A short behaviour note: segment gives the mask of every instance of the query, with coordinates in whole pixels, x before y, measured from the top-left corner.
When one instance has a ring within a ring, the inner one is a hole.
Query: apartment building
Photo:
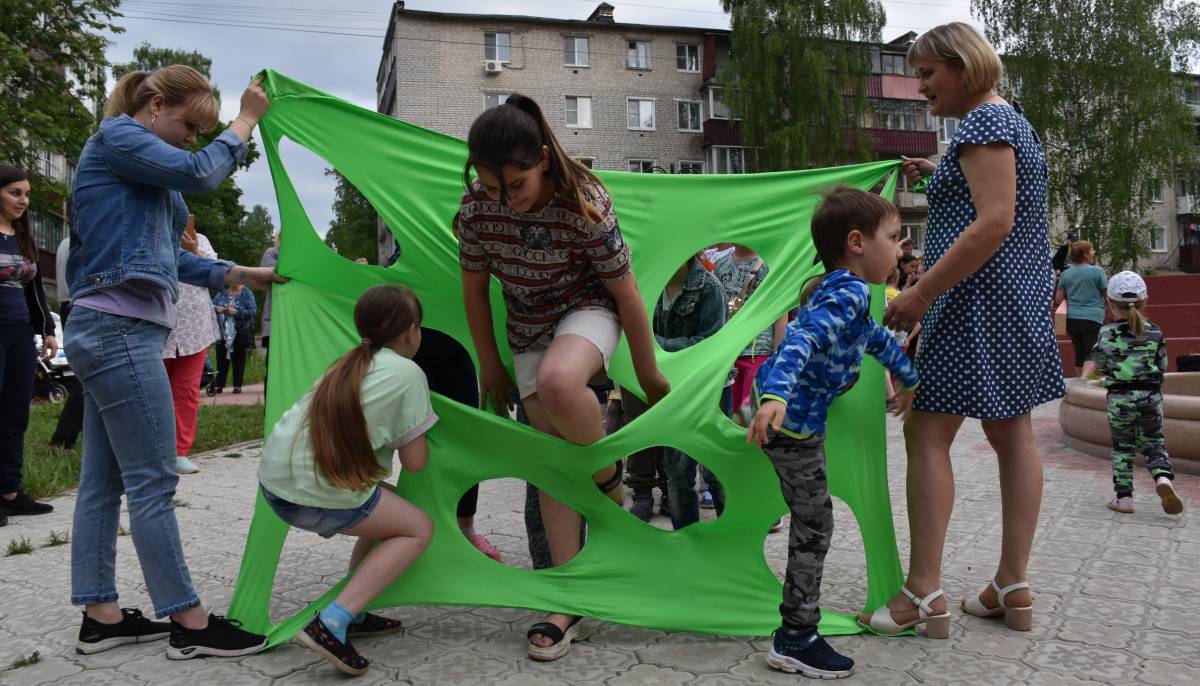
[[[52,197],[39,210],[29,209],[28,218],[39,251],[38,264],[48,296],[53,301],[57,301],[55,294],[55,285],[60,277],[57,273],[55,257],[58,246],[62,239],[67,237],[69,231],[67,205],[67,198],[64,196]],[[69,189],[75,169],[74,162],[61,154],[39,151],[36,172],[46,179],[52,180]]]
[[[471,123],[485,109],[502,103],[511,92],[522,92],[538,101],[565,150],[592,168],[660,173],[741,173],[755,170],[756,150],[743,143],[739,124],[726,108],[719,76],[729,57],[729,30],[616,22],[613,5],[601,2],[586,19],[574,20],[528,16],[453,13],[407,9],[402,1],[394,3],[377,75],[378,112],[465,140]],[[911,32],[869,49],[868,110],[861,124],[876,158],[927,157],[937,162],[957,128],[956,119],[932,117],[927,101],[918,93],[919,81],[904,56],[917,35]],[[1200,185],[1180,181],[1163,191],[1152,218],[1157,228],[1149,238],[1152,258],[1145,266],[1177,269],[1192,249],[1194,263],[1200,266]],[[922,251],[927,220],[927,198],[902,182],[895,200],[901,210],[903,231]],[[391,255],[395,245],[391,233],[380,227],[380,255]],[[1055,240],[1065,236],[1067,228],[1062,221],[1051,224]],[[1200,87],[1193,94],[1200,112]],[[1197,200],[1197,213],[1190,212],[1193,197]]]

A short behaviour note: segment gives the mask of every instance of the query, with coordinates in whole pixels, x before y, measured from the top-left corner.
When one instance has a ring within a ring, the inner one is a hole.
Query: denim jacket
[[[896,375],[905,389],[915,388],[919,381],[917,370],[890,333],[870,317],[870,292],[867,282],[846,270],[836,270],[826,276],[788,327],[783,345],[760,367],[754,386],[761,402],[771,398],[788,406],[780,431],[787,435],[802,438],[824,433],[828,408],[833,401],[857,382],[864,354],[870,354]]]
[[[171,146],[132,118],[124,115],[104,119],[83,148],[72,185],[72,212],[71,245],[67,268],[72,300],[133,278],[144,279],[167,289],[176,300],[178,281],[219,290],[232,263],[202,258],[180,248],[180,238],[186,226],[188,211],[180,192],[209,193],[221,183],[245,157],[248,148],[234,132],[227,130],[202,150],[194,153]]]
[[[725,324],[726,302],[723,289],[719,281],[697,260],[693,258],[681,291],[668,310],[664,311],[663,298],[659,298],[654,311],[653,330],[657,341],[664,351],[673,352],[692,346],[715,334]]]
[[[252,338],[255,318],[257,314],[257,306],[253,295],[249,288],[244,287],[237,296],[232,296],[227,288],[213,298],[213,307],[234,308],[238,311],[235,316],[236,328],[240,335],[244,332]],[[217,313],[218,322],[223,324],[224,320],[229,316],[223,313]]]

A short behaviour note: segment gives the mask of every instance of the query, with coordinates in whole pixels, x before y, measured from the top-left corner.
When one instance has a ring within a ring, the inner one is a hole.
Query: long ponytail
[[[1122,303],[1114,302],[1113,304],[1124,311],[1126,320],[1131,331],[1135,337],[1140,338],[1143,334],[1144,326],[1144,322],[1147,321],[1141,309],[1145,304],[1147,300],[1142,300],[1137,302],[1127,303]]]
[[[219,116],[219,105],[213,87],[206,77],[192,67],[175,64],[152,71],[137,70],[126,74],[119,80],[105,102],[104,117],[112,117],[124,114],[132,116],[138,112],[156,95],[163,97],[165,105],[172,107],[187,104],[191,105],[202,130],[209,131],[216,123]]]
[[[420,302],[412,291],[400,285],[379,285],[368,289],[357,301],[354,313],[355,324],[362,341],[332,365],[319,382],[309,405],[307,419],[316,468],[333,487],[361,491],[374,485],[386,472],[375,457],[362,407],[361,394],[363,379],[369,371],[376,352],[395,341],[415,324],[419,325],[423,314]]]
[[[583,214],[595,223],[603,219],[602,208],[598,208],[588,201],[586,187],[603,188],[603,184],[588,168],[567,154],[557,140],[540,107],[532,98],[515,92],[502,104],[486,111],[475,120],[468,135],[468,159],[464,168],[464,184],[470,189],[472,167],[481,166],[488,169],[501,183],[501,201],[507,201],[507,190],[501,169],[506,164],[512,164],[523,170],[532,168],[542,160],[542,145],[548,149],[549,173],[554,180],[557,190],[574,199]]]

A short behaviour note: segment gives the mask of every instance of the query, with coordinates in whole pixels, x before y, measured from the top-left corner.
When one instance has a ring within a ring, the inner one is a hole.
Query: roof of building
[[[396,9],[408,14],[456,19],[463,19],[501,21],[515,21],[584,27],[617,27],[630,29],[669,31],[692,31],[727,35],[732,32],[728,29],[690,26],[679,26],[651,24],[626,23],[599,17],[599,10],[608,3],[601,3],[591,15],[594,19],[568,19],[521,15],[465,13],[406,9],[403,0],[399,0],[394,4]]]

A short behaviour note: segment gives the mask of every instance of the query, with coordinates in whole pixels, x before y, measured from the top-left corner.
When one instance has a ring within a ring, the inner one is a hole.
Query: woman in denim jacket
[[[72,531],[72,604],[85,606],[76,652],[90,654],[127,644],[170,637],[167,658],[184,659],[203,655],[236,656],[262,649],[267,640],[203,609],[193,587],[184,557],[172,502],[177,483],[172,395],[162,358],[163,343],[175,322],[178,281],[215,289],[232,282],[261,287],[279,279],[271,269],[243,267],[198,256],[179,247],[189,214],[180,193],[210,192],[244,159],[251,132],[270,104],[256,81],[242,94],[241,113],[225,132],[199,152],[188,152],[198,133],[215,126],[220,108],[206,78],[189,67],[175,65],[152,72],[134,72],[122,78],[108,98],[104,119],[81,153],[72,188],[72,243],[67,268],[73,307],[68,319],[67,351],[84,389],[84,450]],[[170,623],[149,621],[139,610],[118,607],[115,579],[116,540],[122,492],[126,495],[132,537],[157,618],[170,616]]]
[[[253,347],[254,323],[257,313],[257,307],[251,291],[235,283],[213,298],[213,307],[217,317],[221,336],[217,343],[217,375],[208,392],[209,396],[222,392],[232,362],[233,374],[233,394],[240,394],[243,381],[247,348]]]

